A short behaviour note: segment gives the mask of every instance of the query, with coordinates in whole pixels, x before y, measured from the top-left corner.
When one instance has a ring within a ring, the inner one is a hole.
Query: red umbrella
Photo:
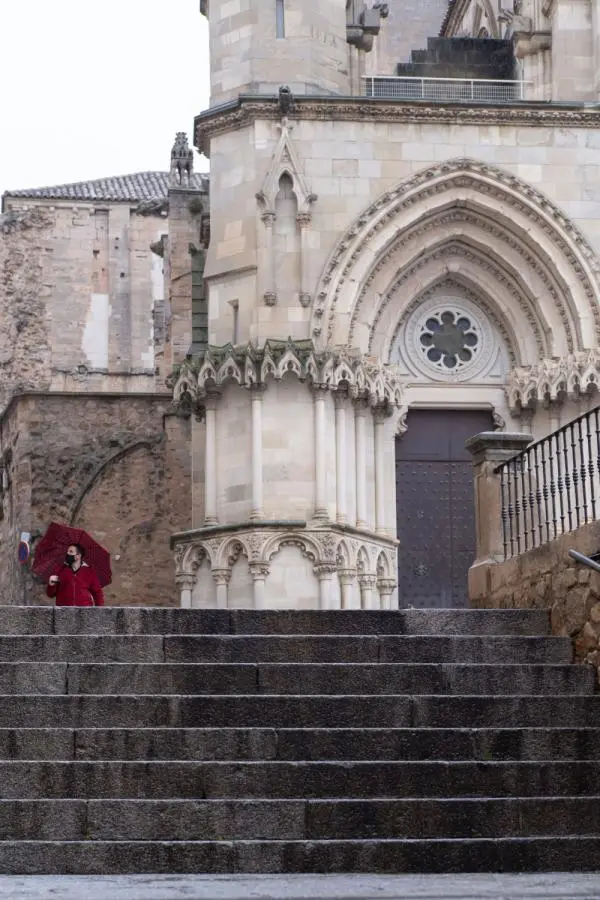
[[[35,555],[32,571],[45,581],[54,574],[64,562],[67,549],[71,544],[78,544],[84,549],[84,561],[94,569],[102,587],[111,584],[112,577],[110,553],[93,539],[86,531],[58,523],[52,522],[35,550]]]

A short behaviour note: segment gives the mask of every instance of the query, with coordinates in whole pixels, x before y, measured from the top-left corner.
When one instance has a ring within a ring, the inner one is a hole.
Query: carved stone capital
[[[249,570],[253,581],[264,581],[270,575],[270,567],[267,563],[255,562],[251,562],[249,565]]]
[[[372,574],[364,573],[358,573],[358,583],[362,589],[371,590],[377,590],[377,576]]]
[[[381,594],[386,595],[391,595],[396,588],[397,584],[394,579],[377,579],[377,586]]]
[[[266,291],[263,296],[264,304],[269,307],[273,307],[277,304],[278,298],[276,291]]]
[[[231,577],[231,571],[227,569],[213,569],[211,574],[214,580],[217,585],[228,585]]]
[[[325,580],[329,579],[337,572],[337,568],[335,564],[331,563],[317,563],[314,567],[314,572],[319,580]]]

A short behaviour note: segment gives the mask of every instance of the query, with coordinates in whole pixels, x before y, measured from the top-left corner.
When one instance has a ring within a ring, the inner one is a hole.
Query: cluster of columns
[[[341,525],[350,524],[362,530],[371,530],[373,523],[376,534],[386,536],[385,505],[386,478],[385,465],[385,423],[387,416],[384,410],[377,408],[371,410],[365,401],[353,401],[353,410],[346,392],[341,391],[334,394],[335,409],[336,483],[336,522]],[[314,392],[315,414],[315,462],[316,470],[315,487],[315,518],[327,518],[326,481],[326,389],[318,388]],[[354,522],[350,522],[347,508],[348,468],[347,454],[348,436],[347,420],[349,411],[354,413],[355,425],[355,461],[354,472],[349,475],[354,479],[353,487],[356,499],[356,514]],[[369,427],[373,427],[374,467],[375,522],[369,524],[367,506],[367,431]]]
[[[371,410],[364,401],[353,401],[353,410],[346,392],[336,392],[334,396],[335,404],[336,488],[336,522],[340,525],[351,524],[362,530],[369,530],[373,524],[376,533],[383,536],[387,534],[385,518],[386,475],[385,468],[385,412],[376,408]],[[314,390],[315,456],[315,500],[314,519],[328,521],[327,486],[327,422],[326,399],[329,389],[316,386]],[[217,456],[217,410],[219,394],[207,395],[205,402],[205,526],[218,525]],[[250,520],[264,520],[263,499],[263,432],[262,417],[263,387],[258,385],[251,389],[252,498]],[[353,473],[356,508],[355,522],[350,523],[347,507],[348,473],[347,445],[348,435],[348,414],[353,411],[355,421],[355,464]],[[373,430],[374,468],[375,521],[369,524],[367,506],[367,430],[370,426]]]

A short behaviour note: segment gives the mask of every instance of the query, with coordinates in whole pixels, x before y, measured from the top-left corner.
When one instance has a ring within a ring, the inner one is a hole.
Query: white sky
[[[199,0],[0,0],[0,69],[3,77],[0,92],[0,194],[6,190],[51,185],[147,170],[167,170],[175,131],[186,131],[192,144],[193,118],[208,105],[208,27],[199,10]],[[196,170],[208,170],[207,159],[196,154]]]

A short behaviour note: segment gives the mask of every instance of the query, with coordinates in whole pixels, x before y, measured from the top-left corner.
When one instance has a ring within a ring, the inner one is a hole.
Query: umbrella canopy
[[[84,561],[94,569],[102,587],[110,584],[112,579],[110,553],[94,540],[86,531],[58,523],[52,522],[44,536],[36,547],[32,571],[42,579],[46,580],[59,569],[64,562],[67,549],[71,544],[79,544],[84,550]]]

